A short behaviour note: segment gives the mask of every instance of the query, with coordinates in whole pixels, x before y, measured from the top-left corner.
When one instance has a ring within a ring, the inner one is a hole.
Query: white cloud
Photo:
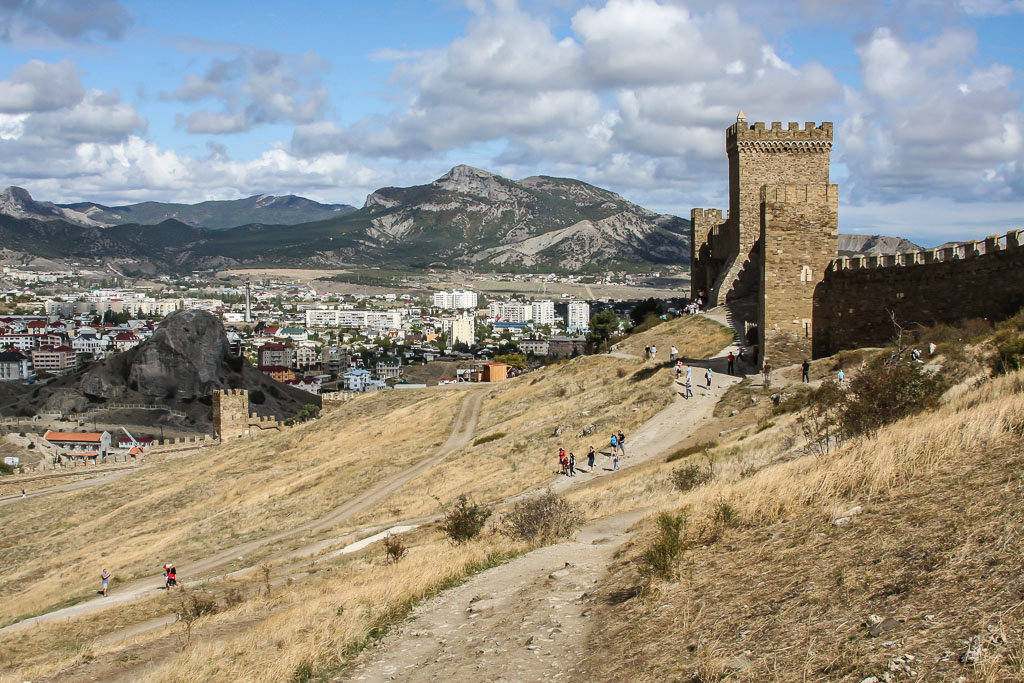
[[[5,42],[26,40],[38,36],[54,36],[64,39],[120,38],[132,23],[132,17],[119,1],[113,0],[0,0],[0,40]]]
[[[81,80],[81,73],[75,64],[67,60],[56,63],[48,63],[38,60],[31,60],[17,69],[6,79],[0,82],[0,113],[17,113],[46,111],[73,105],[81,101],[85,93]]]
[[[173,91],[161,93],[164,99],[190,103],[212,100],[220,104],[220,112],[201,108],[178,118],[191,134],[227,134],[247,131],[258,125],[292,122],[301,124],[315,121],[323,117],[330,95],[327,89],[320,83],[319,76],[328,69],[327,63],[314,54],[288,55],[268,49],[238,47],[239,53],[231,59],[215,58],[203,75],[187,74]]]

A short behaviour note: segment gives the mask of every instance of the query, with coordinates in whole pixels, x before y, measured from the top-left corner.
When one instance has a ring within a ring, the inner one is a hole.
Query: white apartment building
[[[442,291],[434,293],[433,298],[433,307],[450,310],[463,309],[476,309],[478,305],[478,293],[468,290],[455,290],[450,292],[446,291]]]
[[[505,322],[522,323],[530,322],[533,318],[533,309],[531,304],[514,301],[510,302],[501,302],[489,305],[489,313],[492,317],[499,318]]]
[[[549,300],[536,300],[532,302],[532,320],[537,324],[543,324],[552,325],[556,322],[555,313],[554,302]]]
[[[441,320],[442,333],[446,336],[449,345],[461,342],[471,346],[475,340],[474,319],[469,317],[446,317]]]
[[[322,327],[369,328],[377,330],[399,329],[401,325],[401,311],[396,309],[382,310],[358,309],[307,309],[305,313],[307,327]]]
[[[571,330],[582,330],[589,329],[590,315],[590,307],[588,302],[573,301],[568,304],[567,319],[567,328]]]

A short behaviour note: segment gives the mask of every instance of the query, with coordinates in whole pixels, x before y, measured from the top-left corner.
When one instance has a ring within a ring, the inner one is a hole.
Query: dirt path
[[[410,620],[366,653],[334,681],[401,681],[467,680],[515,681],[552,679],[573,674],[580,661],[591,654],[585,638],[589,628],[590,605],[602,596],[592,593],[615,553],[628,536],[628,528],[648,511],[643,508],[596,521],[583,528],[575,540],[541,548],[504,565],[488,570],[417,608]]]
[[[416,464],[384,480],[320,518],[279,533],[229,548],[208,557],[194,560],[180,559],[175,563],[189,568],[188,580],[193,580],[200,575],[276,541],[301,533],[322,531],[358,515],[415,477],[441,462],[450,453],[468,444],[473,437],[485,389],[470,389],[462,401],[449,438],[433,456],[424,458]],[[17,631],[39,623],[91,613],[113,605],[129,602],[161,589],[163,585],[163,578],[160,574],[122,584],[106,598],[98,598],[24,620],[4,627],[1,631]],[[302,553],[302,548],[290,554]]]
[[[29,493],[28,497],[32,498],[94,486],[101,484],[106,483],[125,475],[138,470],[138,467],[133,465],[119,470],[111,474],[95,476],[85,480],[44,489],[40,489]],[[4,496],[0,497],[0,505],[7,504],[14,500],[21,499],[21,493]],[[89,476],[85,474],[80,476]]]

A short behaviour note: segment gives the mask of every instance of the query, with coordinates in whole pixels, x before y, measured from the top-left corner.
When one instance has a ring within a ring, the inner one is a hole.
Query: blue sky
[[[832,120],[837,125],[831,180],[840,183],[842,231],[899,234],[925,245],[995,233],[1024,224],[1024,122],[1021,93],[1024,64],[1024,0],[800,0],[788,3],[649,0],[548,1],[480,0],[428,2],[132,2],[113,0],[0,0],[0,184],[25,186],[39,199],[64,202],[90,200],[113,204],[147,200],[186,201],[287,193],[358,205],[377,186],[426,183],[460,162],[518,178],[541,173],[576,177],[613,190],[650,209],[687,216],[692,206],[724,206],[726,189],[723,131],[742,107],[750,120]]]

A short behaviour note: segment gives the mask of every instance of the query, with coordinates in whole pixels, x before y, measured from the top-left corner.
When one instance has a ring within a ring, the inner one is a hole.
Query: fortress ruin
[[[254,438],[262,432],[271,429],[280,431],[282,426],[276,417],[261,417],[254,413],[249,413],[249,392],[243,388],[212,391],[212,419],[216,435],[223,441],[239,438]]]
[[[841,349],[886,343],[893,333],[889,312],[903,325],[952,321],[968,317],[1001,318],[1024,306],[1024,255],[1020,230],[955,247],[903,254],[841,259],[838,254],[838,186],[829,182],[830,155],[833,138],[832,122],[796,124],[747,124],[742,111],[726,132],[726,149],[729,162],[729,211],[724,219],[721,210],[696,208],[691,211],[691,297],[703,296],[708,307],[729,304],[737,328],[747,332],[747,344],[759,344],[761,358],[777,366],[799,363],[805,358],[827,356]]]

